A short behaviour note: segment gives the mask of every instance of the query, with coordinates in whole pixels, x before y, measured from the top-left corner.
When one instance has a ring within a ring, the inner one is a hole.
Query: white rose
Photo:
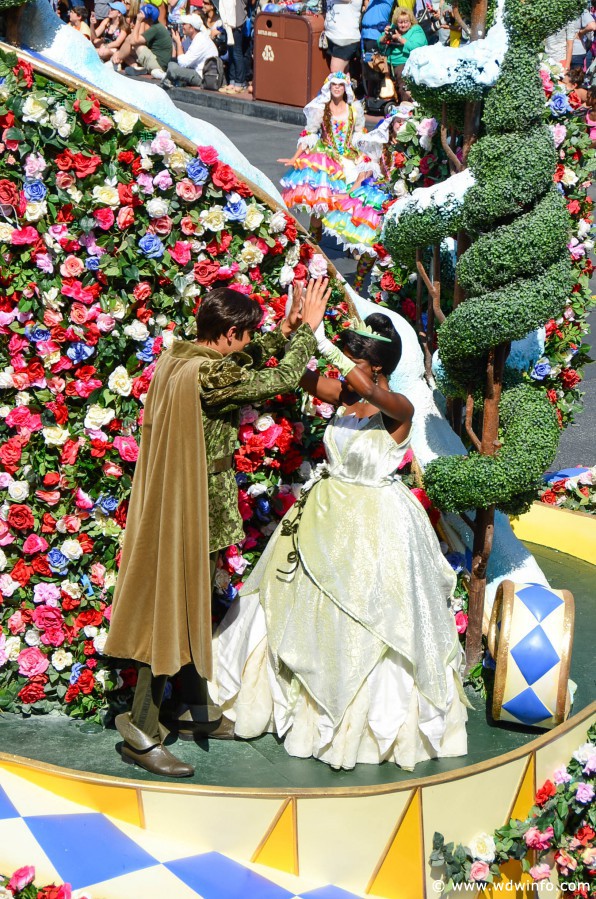
[[[163,344],[163,348],[167,350],[171,347],[174,341],[174,335],[172,331],[169,330],[164,332],[162,336]]]
[[[260,483],[256,483],[251,485],[248,489],[247,493],[252,497],[257,497],[267,493],[267,488],[264,484]]]
[[[25,405],[23,406],[28,406],[31,402],[32,396],[26,391],[20,391],[16,394],[15,399],[16,405],[20,406]]]
[[[160,313],[161,314],[157,315],[155,320],[157,325],[161,328],[165,328],[166,327],[168,323],[168,319],[165,315]]]
[[[396,197],[400,198],[408,194],[407,186],[403,180],[399,178],[394,185],[393,192]]]
[[[244,222],[244,227],[248,230],[254,230],[258,229],[264,220],[264,215],[255,204],[250,204],[248,207]]]
[[[7,562],[7,558],[3,550],[0,547],[0,571],[2,571],[6,568]]]
[[[73,599],[80,599],[82,595],[82,588],[77,584],[67,580],[61,582],[60,587],[61,591],[65,593]]]
[[[84,423],[85,428],[89,430],[99,430],[113,420],[115,416],[114,410],[103,407],[97,404],[93,404],[88,408]]]
[[[93,640],[94,649],[100,654],[103,654],[105,646],[107,639],[107,631],[102,628],[98,633]]]
[[[68,430],[56,425],[48,427],[42,429],[42,432],[46,445],[51,446],[60,446],[64,444],[70,436]]]
[[[5,650],[8,660],[8,661],[15,662],[18,658],[21,651],[21,639],[17,636],[11,636],[6,639]]]
[[[27,630],[24,636],[24,640],[27,645],[31,647],[39,646],[40,642],[40,631],[36,628],[31,628]]]
[[[487,833],[481,833],[470,842],[469,847],[472,857],[490,863],[495,859],[496,849],[495,843],[493,837]]]
[[[107,206],[118,207],[120,204],[120,200],[118,191],[115,187],[105,184],[101,185],[98,185],[93,188],[92,196],[95,201],[101,205]]]
[[[125,335],[130,337],[136,341],[145,341],[149,335],[149,331],[146,325],[138,320],[137,320],[128,325],[123,328]]]
[[[587,742],[578,747],[578,748],[573,754],[573,758],[579,762],[583,767],[596,750],[595,745],[589,742]]]
[[[76,204],[80,203],[83,197],[83,193],[80,189],[73,185],[69,188],[68,188],[66,192],[73,201]]]
[[[105,669],[101,669],[94,673],[96,683],[98,683],[101,689],[105,690],[106,689],[108,673]],[[84,895],[73,894],[73,899],[91,899],[90,894]],[[119,686],[123,686],[123,682],[121,678],[119,678],[120,682]]]
[[[66,138],[70,135],[72,128],[71,124],[69,123],[68,114],[66,108],[62,106],[60,106],[55,109],[50,117],[50,123],[62,138]]]
[[[118,366],[110,375],[108,379],[108,386],[111,391],[122,396],[129,396],[132,390],[132,380],[129,376],[125,367],[123,366]]]
[[[286,255],[286,264],[293,267],[296,266],[299,261],[300,257],[300,250],[298,244],[293,244],[288,251]]]
[[[3,406],[0,406],[0,418],[6,418],[9,414],[12,411],[10,406],[5,405],[1,405]]]
[[[153,198],[147,202],[146,207],[148,215],[152,218],[158,218],[168,214],[169,210],[169,203],[165,200],[161,198]]]
[[[8,493],[11,499],[12,499],[16,502],[23,502],[29,495],[30,489],[27,481],[12,481],[8,487]]]
[[[105,589],[109,589],[115,586],[116,580],[116,573],[113,571],[108,571],[104,578],[104,585]]]
[[[565,166],[563,171],[563,175],[561,179],[562,183],[567,186],[571,186],[575,185],[579,181],[578,177],[575,173],[571,168]]]
[[[9,574],[2,574],[0,577],[0,593],[5,597],[11,597],[16,590],[20,588],[20,584],[11,578]]]
[[[203,210],[200,214],[200,220],[204,227],[212,231],[219,231],[223,229],[226,223],[223,211],[220,207],[215,206],[207,210]]]
[[[9,389],[14,387],[13,375],[14,371],[13,366],[7,366],[4,370],[0,372],[0,389]]]
[[[269,222],[269,229],[270,233],[274,234],[279,233],[285,230],[286,226],[286,219],[284,214],[280,209],[272,216]]]
[[[276,423],[272,417],[272,416],[266,414],[261,416],[256,420],[255,426],[258,431],[266,431]]]
[[[60,550],[66,558],[72,561],[78,560],[83,554],[83,550],[81,545],[77,540],[71,539],[67,539],[61,544]]]
[[[34,222],[38,221],[47,214],[47,204],[45,200],[38,202],[28,202],[25,211],[25,220],[29,222]]]
[[[35,95],[29,95],[26,100],[23,107],[22,114],[23,121],[28,121],[43,124],[49,122],[49,116],[47,110],[48,100],[44,97],[40,98]]]
[[[294,280],[294,269],[289,265],[285,264],[282,268],[279,275],[279,283],[282,288],[289,286]]]
[[[97,636],[98,632],[98,628],[95,626],[86,626],[82,629],[87,639],[93,639]]]
[[[327,261],[321,254],[314,254],[309,263],[309,273],[312,278],[315,279],[328,276],[328,266]]]
[[[51,655],[51,663],[56,671],[61,671],[67,667],[71,667],[73,662],[73,657],[71,653],[59,648]]]
[[[118,320],[122,320],[127,313],[127,307],[121,299],[117,298],[111,302],[110,307],[110,315],[114,318]]]
[[[0,242],[11,243],[11,238],[12,234],[15,229],[10,225],[6,223],[0,223]]]
[[[284,234],[280,234],[277,239],[281,245],[285,248],[288,245],[289,241],[286,235]]]
[[[123,134],[130,134],[139,120],[139,115],[129,110],[123,109],[115,112],[113,117],[119,131]]]
[[[51,305],[57,301],[59,291],[57,287],[53,287],[45,291],[43,291],[42,296],[45,304],[50,306],[55,307]],[[56,305],[61,305],[61,302]]]
[[[247,268],[251,268],[261,263],[264,257],[263,252],[255,245],[251,243],[247,244],[246,242],[240,253],[241,264]]]
[[[591,230],[591,223],[585,219],[581,218],[578,226],[577,238],[582,241],[587,237]]]

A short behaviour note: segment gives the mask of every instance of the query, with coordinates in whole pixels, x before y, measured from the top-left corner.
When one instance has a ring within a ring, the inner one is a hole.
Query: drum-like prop
[[[574,620],[574,602],[572,594],[566,590],[554,590],[539,584],[517,584],[505,579],[499,586],[492,611],[488,634],[488,648],[496,664],[492,711],[494,719],[523,725],[549,729],[561,723],[568,716],[571,704],[569,678]]]

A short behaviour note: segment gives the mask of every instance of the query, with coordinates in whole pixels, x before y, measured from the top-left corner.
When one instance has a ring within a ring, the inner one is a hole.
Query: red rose
[[[0,179],[0,204],[15,207],[19,204],[19,194],[16,185],[11,181],[7,179]]]
[[[44,513],[42,520],[42,533],[54,533],[56,529],[56,519],[49,513]]]
[[[587,846],[589,842],[593,840],[596,834],[593,828],[588,825],[584,825],[578,830],[576,834],[576,838],[583,846]]]
[[[218,263],[210,260],[203,260],[195,264],[194,269],[194,276],[196,281],[203,286],[208,287],[217,279],[220,267]]]
[[[401,304],[401,311],[403,315],[412,321],[416,321],[416,304],[409,298],[405,298]]]
[[[94,542],[87,533],[83,533],[78,535],[77,539],[83,550],[84,554],[89,554],[93,551]]]
[[[38,555],[32,560],[32,564],[31,566],[34,572],[42,577],[55,577],[50,567],[46,557],[42,555]]]
[[[60,465],[74,465],[76,461],[80,447],[78,440],[68,439],[64,445],[61,453],[60,460]]]
[[[74,112],[80,112],[82,120],[87,124],[91,124],[97,121],[101,117],[100,105],[99,101],[90,95],[82,102],[91,106],[84,112],[81,111],[81,105],[79,100],[75,100],[73,106]]]
[[[81,673],[78,679],[77,684],[83,694],[88,695],[93,691],[95,684],[95,679],[91,670],[86,668]]]
[[[58,886],[54,885],[45,886],[40,890],[37,893],[36,899],[71,899],[71,889],[69,884],[63,884]]]
[[[212,181],[215,186],[220,187],[227,192],[235,190],[238,184],[238,181],[233,171],[229,165],[222,163],[218,161],[213,167],[211,175],[212,175]]]
[[[101,158],[95,155],[87,156],[81,153],[72,154],[72,164],[77,177],[82,178],[94,174],[101,163]]]
[[[19,691],[18,696],[24,704],[31,705],[45,698],[44,686],[41,683],[29,682]]]
[[[556,791],[556,787],[550,780],[546,780],[542,787],[537,791],[536,796],[536,803],[540,806],[544,805],[551,797],[555,795]]]
[[[60,481],[60,475],[56,472],[49,472],[44,475],[43,482],[45,487],[52,487],[57,485]]]
[[[68,704],[72,702],[78,695],[80,691],[78,684],[75,683],[69,686],[66,692],[64,699],[65,703]]]
[[[7,518],[8,523],[13,529],[21,531],[32,530],[35,524],[33,516],[28,506],[20,504],[12,504],[9,510]]]
[[[294,277],[295,281],[305,281],[307,277],[308,273],[306,266],[302,263],[298,263],[294,269]]]
[[[22,453],[23,442],[20,437],[13,437],[8,439],[0,449],[0,460],[7,471],[14,471],[21,457]]]
[[[218,154],[214,147],[210,146],[199,146],[197,149],[197,154],[203,163],[207,165],[212,165],[218,161]]]
[[[295,447],[290,447],[289,451],[284,456],[281,462],[281,471],[285,474],[290,474],[297,470],[303,462],[303,454]]]
[[[580,213],[581,209],[580,203],[575,199],[570,201],[567,205],[568,212],[572,215],[576,215]]]
[[[103,230],[109,230],[114,225],[115,219],[114,211],[109,207],[106,207],[94,210],[93,215],[99,226]]]
[[[402,168],[405,164],[406,158],[405,154],[396,151],[393,158],[394,162],[394,167],[398,168]]]
[[[18,582],[24,588],[29,582],[33,573],[33,569],[32,566],[27,565],[25,561],[21,559],[19,559],[10,573],[12,579]]]
[[[553,505],[557,504],[557,495],[551,490],[546,490],[540,498],[541,501],[547,504]]]
[[[131,165],[135,158],[135,153],[129,150],[127,151],[121,151],[118,155],[118,161],[125,165]]]
[[[132,206],[136,198],[132,191],[132,185],[129,183],[127,184],[120,182],[117,188],[120,201],[121,205],[126,206]]]
[[[394,275],[390,272],[385,272],[382,276],[380,282],[381,289],[387,291],[392,292],[396,292],[400,289],[401,285],[395,281]]]
[[[54,161],[57,167],[60,171],[70,171],[73,167],[73,155],[68,148],[61,153],[56,156]]]
[[[116,510],[114,517],[115,521],[121,528],[125,528],[128,509],[128,501],[126,500],[121,503]]]
[[[297,229],[296,225],[294,221],[288,217],[286,226],[285,231],[285,235],[290,242],[295,242],[297,235]]]
[[[33,85],[33,69],[30,63],[29,63],[24,60],[18,60],[12,71],[19,80],[23,79],[25,81],[27,88],[31,88]]]
[[[561,380],[565,389],[570,390],[574,388],[579,384],[581,380],[581,376],[575,370],[571,369],[563,369],[560,374]]]
[[[88,610],[81,612],[77,617],[75,621],[75,626],[79,629],[89,626],[94,626],[99,627],[102,622],[102,614],[99,610],[89,609]]]

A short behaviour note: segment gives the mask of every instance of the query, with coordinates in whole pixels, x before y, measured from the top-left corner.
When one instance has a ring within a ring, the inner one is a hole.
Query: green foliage
[[[520,213],[547,191],[551,183],[556,161],[556,154],[551,133],[546,126],[540,126],[524,134],[487,135],[471,148],[468,161],[477,182],[465,195],[463,213],[463,227],[472,231],[484,229],[501,219]]]
[[[524,512],[535,497],[543,474],[555,457],[560,433],[555,411],[545,395],[526,385],[520,385],[504,393],[500,405],[501,425],[505,443],[494,457],[475,454],[466,457],[454,456],[435,459],[427,466],[424,475],[424,487],[434,505],[446,512],[461,512],[476,508],[486,508],[493,504],[511,514]]]
[[[484,356],[492,346],[521,338],[547,321],[561,313],[574,282],[572,268],[568,256],[563,256],[540,276],[517,281],[501,289],[476,298],[471,298],[459,305],[440,327],[438,337],[441,360],[452,376],[457,371],[459,360],[463,358]]]
[[[553,261],[565,254],[571,226],[571,219],[566,209],[565,201],[554,185],[532,211],[517,218],[513,222],[479,238],[459,260],[457,266],[457,274],[460,284],[470,297],[509,283],[515,279],[535,275],[546,269]]]
[[[522,47],[513,47],[506,54],[498,80],[488,95],[484,108],[483,123],[488,134],[503,133],[518,131],[525,132],[539,124],[542,118],[544,103],[544,93],[538,71],[538,59],[535,51]]]
[[[536,50],[540,50],[546,38],[560,29],[575,17],[580,15],[586,6],[585,0],[506,0],[505,7],[505,25],[513,41],[518,45],[522,44]]]
[[[440,208],[432,205],[421,211],[414,206],[411,211],[407,210],[397,221],[393,220],[388,221],[384,233],[384,242],[390,254],[396,258],[415,251],[419,247],[425,247],[435,243],[440,243],[443,238],[455,233],[459,227],[461,216],[461,206],[454,203],[452,207],[444,206]]]

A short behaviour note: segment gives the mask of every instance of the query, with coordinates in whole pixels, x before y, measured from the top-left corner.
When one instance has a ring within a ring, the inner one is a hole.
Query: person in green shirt
[[[379,49],[387,58],[400,102],[412,100],[412,98],[404,83],[402,75],[404,67],[413,49],[427,45],[428,41],[423,29],[417,22],[416,18],[411,10],[402,6],[398,6],[393,13],[391,25],[386,26],[384,34],[379,38]]]

